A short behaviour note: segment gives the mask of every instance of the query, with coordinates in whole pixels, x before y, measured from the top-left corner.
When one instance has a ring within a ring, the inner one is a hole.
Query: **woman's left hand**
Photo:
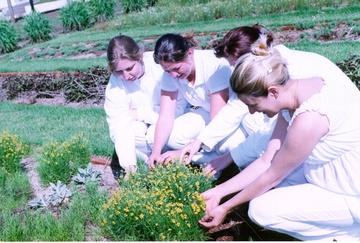
[[[221,204],[205,214],[201,220],[199,220],[199,224],[203,227],[209,229],[217,226],[221,224],[224,220],[228,212],[222,206]]]

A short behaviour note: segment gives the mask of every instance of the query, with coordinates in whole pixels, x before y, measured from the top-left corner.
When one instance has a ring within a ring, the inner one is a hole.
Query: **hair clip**
[[[267,35],[265,34],[260,34],[259,38],[251,45],[251,51],[254,55],[261,56],[266,56],[270,54],[271,54],[271,50],[267,45]]]

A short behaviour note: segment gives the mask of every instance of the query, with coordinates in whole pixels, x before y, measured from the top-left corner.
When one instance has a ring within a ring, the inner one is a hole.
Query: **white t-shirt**
[[[160,84],[163,77],[163,70],[160,65],[155,63],[153,57],[153,52],[144,52],[143,57],[145,71],[144,75],[139,79],[134,81],[127,81],[113,75],[111,76],[105,92],[105,102],[104,107],[109,128],[110,137],[114,144],[121,166],[126,168],[130,165],[136,165],[136,155],[135,151],[136,145],[134,133],[132,129],[132,122],[135,120],[150,124],[155,124],[157,120],[160,104]],[[180,106],[181,102],[178,102],[177,110],[177,114],[184,112]],[[136,110],[137,117],[134,120],[131,110]]]
[[[212,50],[194,50],[194,60],[196,72],[196,76],[194,84],[189,83],[187,79],[176,79],[175,81],[164,78],[161,85],[161,89],[163,90],[172,92],[177,91],[185,98],[190,105],[200,107],[209,112],[210,112],[210,99],[209,95],[222,90],[229,88],[229,81],[231,74],[231,69],[227,61],[222,58],[216,58]]]

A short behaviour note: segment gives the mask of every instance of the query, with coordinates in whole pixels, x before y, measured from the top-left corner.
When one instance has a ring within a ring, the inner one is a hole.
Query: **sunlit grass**
[[[25,105],[15,104],[8,102],[0,102],[0,131],[7,130],[21,137],[25,142],[34,146],[41,146],[51,141],[64,141],[75,134],[82,133],[89,141],[89,145],[92,151],[97,154],[110,155],[113,148],[108,133],[108,128],[105,117],[105,111],[101,108],[75,108],[59,106],[33,105]]]

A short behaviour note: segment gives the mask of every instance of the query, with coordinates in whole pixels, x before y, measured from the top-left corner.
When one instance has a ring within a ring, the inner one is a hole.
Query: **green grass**
[[[360,53],[360,42],[351,41],[333,42],[324,43],[308,41],[304,41],[297,43],[291,43],[287,44],[288,47],[300,50],[318,53],[328,58],[332,61],[336,63],[346,59],[357,53]]]
[[[14,174],[9,175],[4,174],[0,167],[0,176],[1,180],[0,185],[0,213],[11,211],[19,208],[23,207],[30,198],[31,192],[31,188],[26,175],[24,172],[18,172]],[[1,219],[0,224],[1,226]]]
[[[0,61],[0,72],[21,72],[44,71],[55,71],[57,70],[62,71],[66,71],[85,70],[93,66],[99,66],[106,67],[107,63],[105,58],[93,58],[91,59],[81,59],[75,60],[65,59],[61,59],[45,60],[47,59],[39,60],[29,60],[21,62],[11,61],[11,62],[3,60]]]
[[[74,195],[67,207],[63,207],[56,216],[49,210],[40,210],[34,211],[24,207],[24,211],[20,214],[14,213],[10,211],[0,211],[0,222],[2,222],[0,229],[0,240],[3,241],[85,241],[88,233],[87,227],[90,222],[95,229],[91,233],[93,240],[102,240],[101,232],[96,225],[98,220],[100,207],[105,201],[106,197],[105,193],[99,191],[97,185],[92,184],[88,184],[85,190],[80,190],[73,188]]]
[[[93,153],[101,155],[111,155],[113,147],[109,137],[108,128],[105,117],[105,111],[101,108],[74,108],[58,106],[32,105],[24,105],[14,104],[7,102],[0,102],[0,131],[5,130],[17,135],[25,142],[33,146],[41,146],[51,141],[64,141],[75,134],[82,133],[88,138],[90,148]]]

